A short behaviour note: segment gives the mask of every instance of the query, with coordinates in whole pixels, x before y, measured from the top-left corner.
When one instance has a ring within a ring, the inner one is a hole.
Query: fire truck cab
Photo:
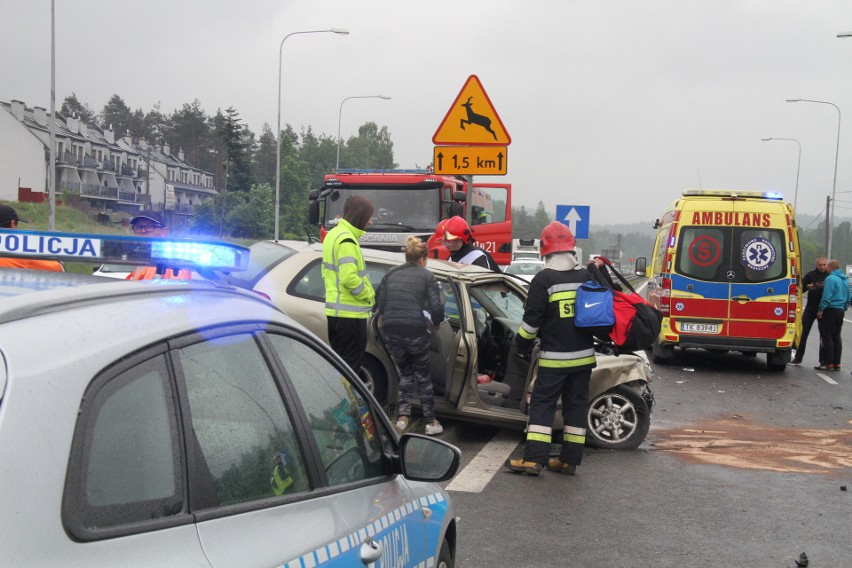
[[[322,187],[312,190],[309,195],[309,223],[320,226],[321,236],[335,225],[343,213],[343,205],[348,197],[355,194],[367,196],[375,207],[372,223],[360,240],[361,246],[397,252],[404,250],[406,240],[409,235],[418,236],[425,244],[433,235],[440,220],[458,215],[466,218],[473,228],[477,244],[490,252],[498,264],[507,265],[510,260],[512,240],[511,230],[511,184],[470,184],[463,178],[433,173],[427,170],[340,170],[325,176]]]
[[[654,226],[658,230],[653,255],[648,266],[645,258],[637,258],[636,273],[648,277],[648,301],[664,314],[661,332],[653,347],[654,363],[672,362],[676,348],[702,348],[716,352],[738,351],[744,354],[766,353],[768,369],[782,371],[790,360],[795,340],[801,328],[800,250],[793,209],[779,194],[728,190],[688,190],[670,205]]]

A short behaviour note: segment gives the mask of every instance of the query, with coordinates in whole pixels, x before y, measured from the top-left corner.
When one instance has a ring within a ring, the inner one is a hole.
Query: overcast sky
[[[541,199],[552,216],[557,205],[590,205],[592,224],[652,222],[683,189],[696,187],[780,191],[792,202],[799,172],[797,206],[801,213],[820,214],[832,190],[839,114],[832,105],[784,101],[797,98],[834,102],[847,117],[841,128],[837,180],[837,217],[852,216],[852,39],[837,39],[838,32],[852,31],[852,0],[548,0],[523,2],[519,0],[143,0],[57,0],[56,5],[56,106],[72,92],[97,112],[116,93],[132,108],[148,111],[158,102],[165,113],[197,98],[208,113],[233,106],[256,134],[264,122],[275,128],[279,43],[289,32],[346,27],[351,35],[309,34],[290,36],[283,48],[282,122],[336,137],[341,102],[345,97],[381,94],[393,99],[348,100],[342,108],[342,137],[352,136],[365,120],[389,127],[399,167],[425,166],[433,159],[432,137],[470,74],[477,75],[511,138],[507,176],[476,178],[513,183],[514,204],[534,208]],[[50,108],[50,0],[5,1],[0,26],[0,98]],[[802,145],[800,168],[795,141],[761,141],[761,137],[796,138]]]

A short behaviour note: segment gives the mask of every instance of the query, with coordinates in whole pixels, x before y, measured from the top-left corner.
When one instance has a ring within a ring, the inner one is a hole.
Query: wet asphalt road
[[[657,401],[648,438],[638,450],[626,452],[587,450],[577,477],[567,477],[544,471],[537,479],[498,470],[478,492],[451,491],[459,520],[458,567],[522,566],[691,567],[794,567],[802,551],[808,555],[810,568],[852,566],[852,491],[852,463],[852,363],[843,371],[835,373],[816,372],[817,335],[813,333],[804,365],[773,374],[765,370],[765,357],[744,357],[739,354],[712,355],[702,351],[689,351],[675,365],[656,366],[653,387]],[[522,433],[446,421],[447,432],[441,436],[463,449],[463,467],[494,438],[522,441]],[[847,322],[843,333],[849,347],[845,360],[852,361],[852,323]]]

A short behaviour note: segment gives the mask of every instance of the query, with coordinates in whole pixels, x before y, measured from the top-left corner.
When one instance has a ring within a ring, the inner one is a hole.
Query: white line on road
[[[501,429],[482,449],[460,473],[447,485],[446,490],[476,493],[482,492],[496,472],[500,470],[507,458],[519,444],[518,432]]]
[[[816,373],[818,376],[828,383],[832,385],[838,385],[838,383],[826,375],[822,373]]]

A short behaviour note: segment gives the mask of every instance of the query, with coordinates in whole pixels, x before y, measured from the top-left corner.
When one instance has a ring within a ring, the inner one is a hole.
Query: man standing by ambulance
[[[806,343],[811,329],[816,318],[819,304],[822,297],[824,281],[828,275],[827,267],[828,259],[824,256],[819,256],[816,260],[816,264],[815,269],[805,274],[802,278],[802,286],[807,292],[807,300],[802,313],[802,329],[800,337],[799,337],[794,359],[789,363],[792,367],[801,365],[806,349]]]
[[[580,285],[591,278],[590,273],[579,263],[574,254],[575,239],[568,227],[558,222],[551,222],[541,233],[540,252],[545,261],[545,268],[535,275],[530,285],[522,324],[516,336],[519,353],[528,352],[535,338],[540,337],[539,367],[531,398],[523,459],[509,459],[505,466],[512,472],[537,476],[545,464],[550,470],[569,475],[575,475],[577,466],[581,463],[586,431],[586,411],[591,373],[596,364],[592,335],[574,325],[576,293]],[[560,457],[549,458],[552,436],[552,426],[558,401],[561,395],[564,427]]]
[[[371,313],[375,297],[375,291],[369,279],[358,239],[363,235],[371,221],[375,206],[365,197],[360,195],[352,195],[345,202],[342,217],[324,238],[322,273],[325,285],[325,313],[327,317],[329,344],[355,372],[359,372],[367,344],[367,320]]]

